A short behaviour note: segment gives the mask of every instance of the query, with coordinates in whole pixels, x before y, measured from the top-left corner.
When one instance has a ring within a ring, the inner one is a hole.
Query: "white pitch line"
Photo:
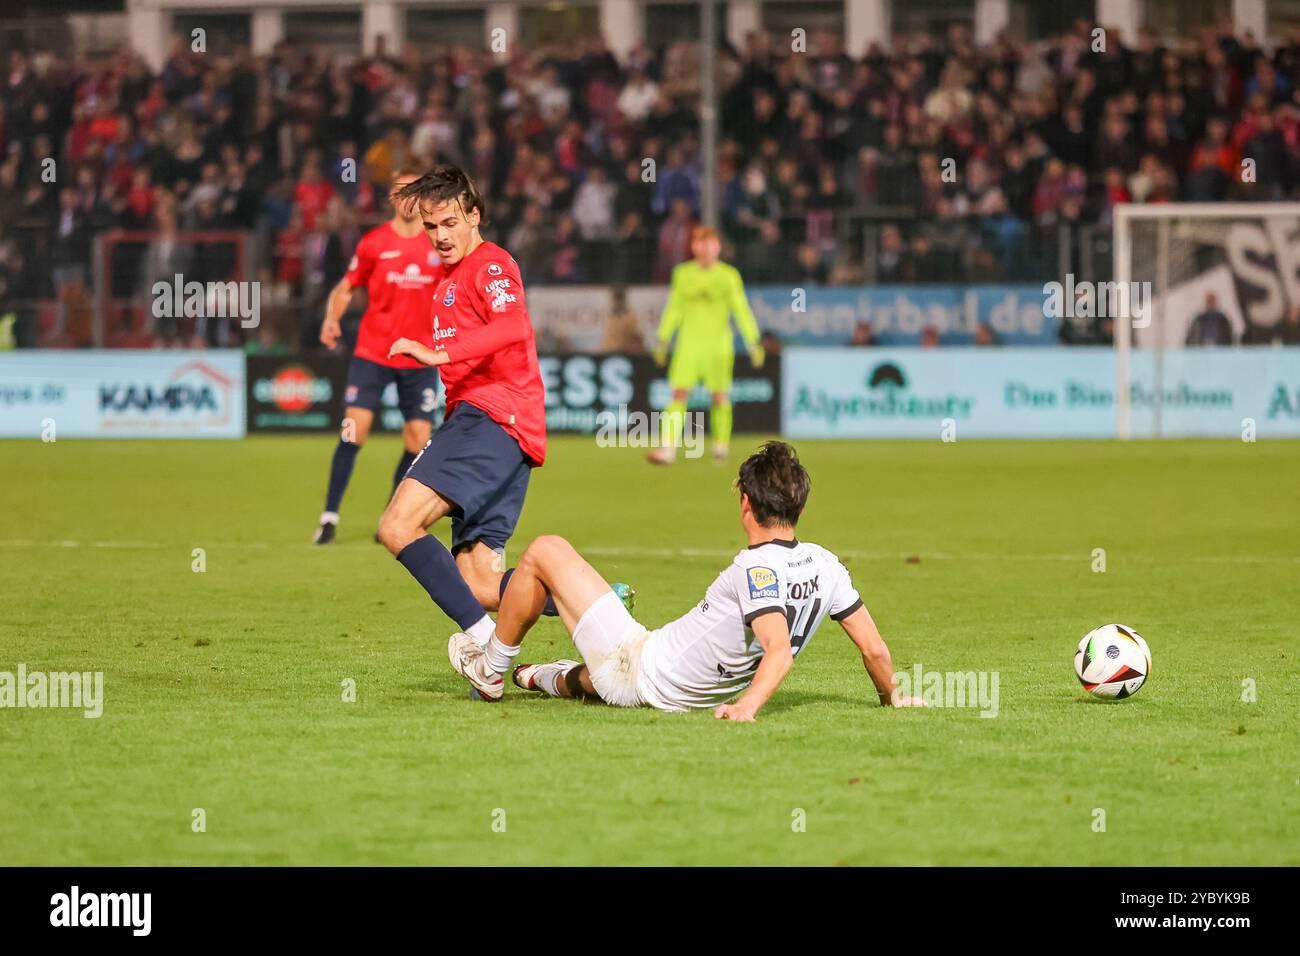
[[[216,542],[201,544],[196,541],[177,542],[103,541],[0,539],[0,548],[83,548],[129,550],[188,550],[198,545],[210,550],[226,549],[266,550],[282,548],[294,550],[316,549],[312,542]],[[918,557],[921,562],[1005,561],[1016,562],[1092,562],[1092,553],[1077,553],[909,552],[842,550],[835,552],[842,559],[872,561],[903,561],[911,557]],[[578,548],[582,553],[598,557],[671,559],[678,558],[724,559],[734,557],[740,549],[666,548],[626,548],[600,545]],[[1241,564],[1300,563],[1300,554],[1282,557],[1244,554],[1237,555],[1188,556],[1175,559],[1123,554],[1112,549],[1111,553],[1131,562],[1147,562],[1171,565],[1187,563],[1220,564]],[[366,551],[381,553],[383,549],[371,541],[352,543],[334,543],[328,546],[331,550]]]
[[[916,557],[923,563],[927,561],[1016,561],[1090,562],[1094,559],[1089,552],[1048,554],[971,552],[961,553],[921,552],[875,552],[831,549],[839,558],[852,560],[893,561]],[[702,557],[719,558],[734,557],[738,550],[712,549],[630,549],[596,546],[578,549],[581,553],[609,557],[655,557],[676,558]],[[1127,555],[1126,560],[1142,562],[1149,561],[1167,564],[1190,563],[1231,564],[1246,564],[1283,562],[1300,563],[1300,555],[1281,557],[1254,555],[1191,556],[1174,559]]]

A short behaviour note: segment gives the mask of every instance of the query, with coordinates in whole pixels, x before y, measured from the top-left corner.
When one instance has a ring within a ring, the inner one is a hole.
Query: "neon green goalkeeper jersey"
[[[746,344],[752,346],[759,341],[759,332],[744,291],[743,281],[737,269],[719,260],[707,269],[690,260],[676,266],[672,273],[670,291],[658,332],[658,342],[666,344],[677,334],[676,353],[733,353],[734,338],[728,319],[734,314],[740,334]]]

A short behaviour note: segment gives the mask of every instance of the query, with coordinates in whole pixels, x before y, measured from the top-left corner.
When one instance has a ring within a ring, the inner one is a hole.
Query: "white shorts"
[[[596,600],[580,618],[572,635],[573,640],[588,667],[592,685],[604,701],[614,706],[635,707],[646,704],[639,690],[641,652],[649,632],[632,617],[614,592],[610,591]]]

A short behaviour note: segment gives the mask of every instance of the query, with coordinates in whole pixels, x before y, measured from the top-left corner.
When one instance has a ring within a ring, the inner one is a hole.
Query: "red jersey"
[[[537,466],[544,462],[546,446],[545,396],[531,322],[528,314],[519,267],[513,258],[496,244],[485,241],[456,265],[444,268],[444,275],[436,286],[433,303],[433,346],[446,352],[451,362],[438,368],[446,391],[447,415],[461,402],[469,402],[484,411],[517,441],[525,455]]]
[[[366,285],[370,299],[362,319],[354,355],[393,368],[419,368],[421,364],[409,356],[388,356],[394,340],[405,337],[432,347],[431,308],[431,291],[443,272],[437,253],[423,231],[410,238],[401,237],[388,222],[367,233],[359,242],[346,274],[347,281],[353,287]]]

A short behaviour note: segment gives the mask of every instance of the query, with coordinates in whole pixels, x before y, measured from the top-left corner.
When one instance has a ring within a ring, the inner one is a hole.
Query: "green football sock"
[[[672,449],[675,453],[680,445],[685,414],[686,402],[673,400],[665,408],[661,421],[661,447]]]
[[[711,427],[712,436],[715,444],[725,446],[729,444],[732,430],[733,416],[733,405],[731,400],[720,403],[716,403],[712,406]]]

